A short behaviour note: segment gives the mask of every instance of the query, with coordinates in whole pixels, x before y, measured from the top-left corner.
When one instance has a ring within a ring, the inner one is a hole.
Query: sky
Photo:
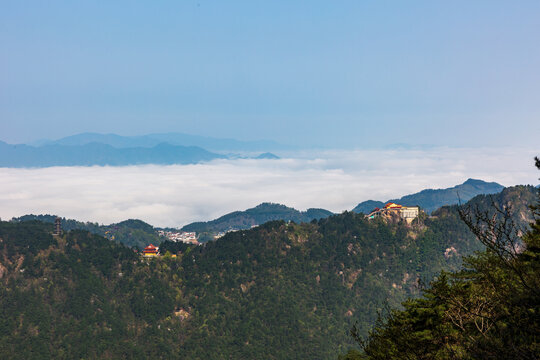
[[[358,203],[370,199],[384,201],[430,188],[449,188],[472,178],[498,182],[505,186],[520,184],[538,184],[538,171],[533,165],[534,150],[514,147],[496,148],[459,148],[440,147],[428,150],[329,150],[316,154],[309,152],[296,157],[277,160],[259,160],[253,159],[219,160],[201,164],[164,166],[154,165],[119,167],[54,167],[38,169],[0,168],[0,217],[4,220],[28,214],[52,214],[74,219],[109,224],[132,218],[140,219],[155,226],[168,227],[179,227],[195,221],[209,221],[230,212],[250,208],[264,202],[280,203],[301,210],[314,207],[327,209],[339,213],[345,210],[352,210]]]
[[[287,144],[351,149],[390,143],[424,144],[459,147],[512,146],[537,147],[540,128],[540,1],[344,1],[206,1],[1,1],[0,10],[0,140],[17,144],[44,138],[54,139],[83,132],[117,133],[125,136],[161,132],[176,132],[244,140],[268,139]]]
[[[396,198],[428,188],[452,187],[472,177],[505,185],[537,184],[538,176],[531,159],[539,154],[540,112],[540,2],[523,0],[516,2],[491,0],[423,1],[321,1],[216,1],[212,0],[158,1],[6,1],[0,2],[0,140],[14,144],[59,138],[85,132],[137,135],[174,132],[240,140],[272,140],[295,149],[278,160],[223,160],[193,165],[106,167],[56,167],[40,169],[0,169],[0,217],[5,219],[30,213],[50,213],[85,221],[110,223],[136,217],[157,226],[180,226],[193,221],[207,220],[268,201],[299,208],[320,207],[336,212],[351,209],[361,201]]]

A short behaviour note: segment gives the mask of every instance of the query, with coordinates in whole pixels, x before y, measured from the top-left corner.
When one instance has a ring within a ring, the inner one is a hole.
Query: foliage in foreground
[[[354,350],[339,358],[343,360],[369,359],[540,359],[540,193],[538,205],[532,207],[535,220],[528,231],[523,234],[510,208],[493,204],[491,212],[465,205],[460,211],[461,217],[474,234],[485,246],[487,250],[465,259],[463,270],[455,273],[443,273],[434,281],[421,298],[405,301],[403,310],[391,310],[372,330],[365,340],[355,327],[351,333],[364,352]],[[536,166],[540,168],[540,161],[536,160]]]

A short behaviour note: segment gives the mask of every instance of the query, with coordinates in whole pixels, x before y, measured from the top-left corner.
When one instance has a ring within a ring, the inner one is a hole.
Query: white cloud
[[[222,160],[198,165],[105,167],[56,167],[40,169],[22,169],[0,168],[0,216],[4,219],[31,213],[38,214],[49,213],[85,221],[93,221],[107,224],[131,218],[138,218],[157,226],[181,226],[194,221],[209,220],[235,210],[242,210],[266,201],[280,203],[303,210],[310,207],[321,207],[336,212],[352,209],[359,202],[370,199],[385,200],[419,191],[425,188],[443,188],[453,186],[471,178],[495,181],[507,186],[526,183],[536,184],[538,176],[532,162],[535,152],[530,149],[503,148],[465,149],[438,148],[433,150],[351,151],[326,151],[313,155],[297,153],[294,157],[278,160]]]

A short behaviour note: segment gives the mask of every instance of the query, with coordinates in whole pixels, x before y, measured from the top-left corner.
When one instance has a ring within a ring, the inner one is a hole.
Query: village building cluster
[[[419,214],[420,210],[418,206],[409,207],[389,202],[382,209],[376,208],[366,216],[369,220],[378,217],[385,217],[387,218],[398,217],[405,220],[409,225]]]
[[[213,236],[213,239],[216,240],[226,235],[227,233],[240,231],[244,229],[233,228],[229,228],[228,230],[219,232]],[[255,224],[250,226],[250,229],[253,229],[260,225],[256,224]],[[288,222],[290,223],[290,219]]]
[[[158,235],[162,237],[164,237],[171,241],[177,242],[181,242],[194,244],[198,244],[197,236],[195,232],[185,232],[177,231],[179,232],[170,231],[158,230]]]

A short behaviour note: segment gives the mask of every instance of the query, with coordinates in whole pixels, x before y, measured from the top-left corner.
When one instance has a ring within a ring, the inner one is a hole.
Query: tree
[[[350,352],[342,359],[540,359],[540,343],[538,339],[540,332],[540,238],[540,192],[537,203],[531,207],[534,220],[528,232],[521,229],[514,220],[511,207],[493,203],[490,209],[462,206],[459,211],[460,217],[484,246],[486,250],[466,259],[464,267],[460,272],[450,274],[442,273],[424,293],[423,297],[405,302],[403,311],[392,310],[376,324],[366,339],[361,338],[354,327],[351,334],[363,349],[363,354]],[[540,159],[535,158],[535,165],[540,171]]]

